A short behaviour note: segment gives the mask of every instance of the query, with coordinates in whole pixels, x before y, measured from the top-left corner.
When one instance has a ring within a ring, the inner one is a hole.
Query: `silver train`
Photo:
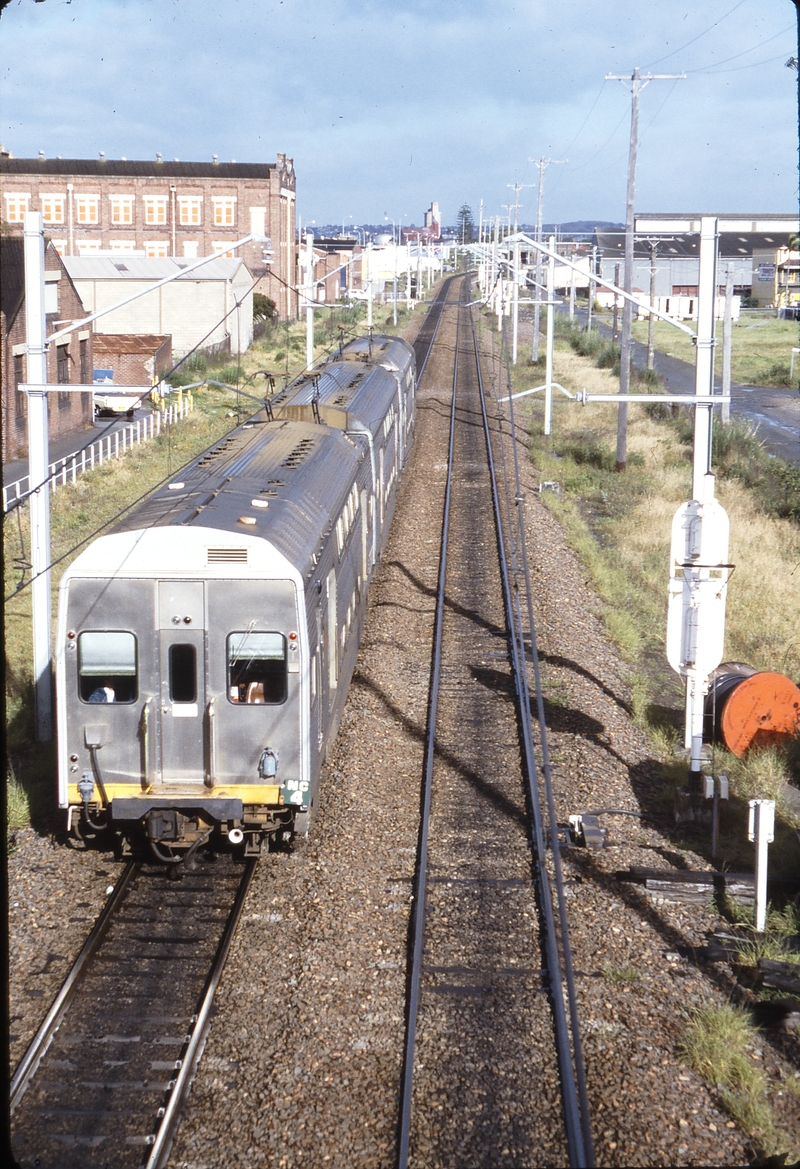
[[[400,474],[408,456],[415,422],[415,362],[412,347],[396,337],[373,337],[350,342],[332,360],[297,380],[131,511],[110,533],[95,540],[70,566],[60,582],[57,649],[59,807],[67,809],[68,829],[84,839],[110,831],[126,853],[139,842],[165,862],[186,860],[201,844],[226,842],[256,856],[268,841],[286,842],[309,827],[325,753],[335,736],[358,651],[369,583],[388,534]]]

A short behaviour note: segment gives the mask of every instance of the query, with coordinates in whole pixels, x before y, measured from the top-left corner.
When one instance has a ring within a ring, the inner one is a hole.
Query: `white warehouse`
[[[241,259],[220,257],[115,311],[99,318],[94,325],[95,332],[103,334],[171,334],[173,356],[180,357],[198,345],[203,348],[229,340],[232,354],[244,352],[251,344],[253,332],[253,278]],[[64,257],[63,262],[88,314],[109,306],[189,265],[191,261],[177,258],[157,258],[120,253],[115,255]]]

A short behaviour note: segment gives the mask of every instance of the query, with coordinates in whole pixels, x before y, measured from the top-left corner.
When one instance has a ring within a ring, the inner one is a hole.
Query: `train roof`
[[[341,511],[362,460],[369,456],[363,439],[349,437],[339,430],[312,422],[261,421],[259,415],[215,443],[119,521],[112,530],[122,532],[165,526],[196,527],[264,538],[283,554],[304,576],[311,570],[327,533]]]
[[[359,337],[347,343],[342,349],[340,354],[335,354],[332,360],[371,362],[396,372],[405,368],[414,354],[412,346],[402,338],[386,335],[374,335],[370,341],[369,337]]]
[[[270,402],[274,417],[316,422],[315,411],[322,423],[337,429],[356,432],[365,429],[376,438],[397,396],[397,382],[394,374],[380,364],[364,365],[352,361],[328,362],[319,369],[304,375],[273,397]]]

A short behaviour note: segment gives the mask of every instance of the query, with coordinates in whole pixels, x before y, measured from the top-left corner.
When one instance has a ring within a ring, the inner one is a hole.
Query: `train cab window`
[[[228,680],[228,695],[231,703],[254,704],[279,704],[285,702],[287,695],[287,660],[286,641],[281,633],[236,632],[229,635],[227,642]]]
[[[169,649],[169,692],[170,700],[174,703],[197,703],[197,685],[196,652],[195,646],[191,644],[172,644]]]
[[[82,632],[78,639],[78,660],[79,694],[82,701],[92,703],[127,704],[137,701],[137,651],[136,638],[132,633],[120,631]]]

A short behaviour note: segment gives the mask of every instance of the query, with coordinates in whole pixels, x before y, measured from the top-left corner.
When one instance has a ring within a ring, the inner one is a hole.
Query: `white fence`
[[[79,475],[118,457],[137,446],[156,437],[169,426],[186,417],[193,409],[193,397],[189,392],[180,396],[179,400],[162,410],[158,410],[98,440],[79,452],[51,463],[49,468],[51,493],[70,483],[74,483]],[[3,509],[6,513],[17,500],[25,498],[31,490],[29,475],[3,487]]]

